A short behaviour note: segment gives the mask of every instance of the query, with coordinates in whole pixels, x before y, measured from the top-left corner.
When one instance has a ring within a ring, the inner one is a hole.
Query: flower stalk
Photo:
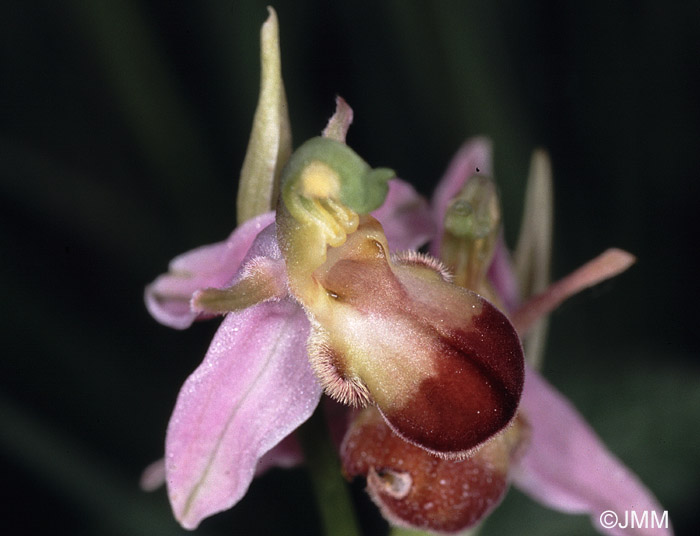
[[[298,430],[296,434],[300,442],[315,496],[317,508],[321,518],[324,536],[360,536],[361,534],[348,486],[342,476],[336,447],[332,443],[322,408],[317,408],[316,412]]]

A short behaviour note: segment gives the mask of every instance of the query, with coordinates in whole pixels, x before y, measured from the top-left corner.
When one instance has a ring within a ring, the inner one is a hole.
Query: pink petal
[[[290,468],[303,463],[303,452],[294,432],[284,439],[259,459],[257,465],[255,472],[255,476],[259,476],[269,470],[276,467],[281,468]]]
[[[274,221],[258,234],[240,265],[238,272],[228,286],[222,289],[208,288],[194,291],[190,304],[190,308],[193,313],[197,313],[201,316],[213,316],[230,312],[238,311],[264,301],[282,299],[288,295],[286,266],[276,237],[276,225]]]
[[[321,391],[308,363],[306,349],[309,325],[303,310],[289,299],[276,302],[266,302],[227,316],[215,336],[203,362],[182,387],[168,430],[166,441],[166,475],[170,501],[176,517],[185,528],[193,529],[206,517],[231,507],[244,495],[254,475],[258,460],[309,417],[318,403]]]
[[[258,233],[240,264],[243,270],[248,262],[255,258],[264,257],[274,260],[282,260],[282,254],[277,241],[276,224],[273,217],[271,222]],[[274,215],[275,213],[267,213]]]
[[[495,248],[493,259],[488,271],[488,278],[501,302],[507,312],[512,313],[518,306],[520,302],[520,295],[519,286],[511,258],[504,241],[503,236],[500,236]]]
[[[148,492],[154,491],[161,487],[165,482],[165,461],[161,458],[148,465],[143,471],[139,483],[141,489]]]
[[[427,201],[409,184],[401,179],[396,178],[389,181],[389,191],[383,206],[371,213],[382,225],[390,247],[391,251],[400,251],[419,248],[429,241],[435,234],[435,227]]]
[[[617,275],[628,269],[636,260],[632,254],[616,248],[610,248],[565,277],[546,288],[543,292],[532,297],[511,315],[511,320],[518,331],[523,336],[535,323],[539,319],[547,315],[572,295]]]
[[[464,143],[452,160],[445,174],[437,186],[433,196],[432,205],[433,217],[438,227],[438,231],[436,237],[431,244],[431,255],[438,257],[441,245],[444,220],[448,205],[472,175],[479,173],[491,176],[492,170],[491,141],[485,138],[473,138]]]
[[[145,288],[145,300],[147,309],[158,322],[176,329],[186,329],[199,316],[190,310],[190,299],[196,290],[209,287],[220,288],[228,284],[237,272],[251,245],[260,231],[274,221],[274,212],[268,212],[252,219],[235,229],[226,241],[200,247],[178,256],[170,263],[168,273],[162,275]]]
[[[615,512],[623,524],[625,512],[636,512],[640,517],[646,510],[651,517],[653,511],[659,520],[663,517],[663,510],[650,492],[622,462],[609,452],[595,433],[571,404],[536,372],[528,367],[521,408],[531,425],[531,441],[524,455],[513,472],[515,484],[538,501],[552,508],[571,513],[588,513],[592,518],[594,527],[603,534],[620,535],[652,535],[671,534],[671,529],[637,529],[603,528],[600,523],[600,515],[609,510]]]

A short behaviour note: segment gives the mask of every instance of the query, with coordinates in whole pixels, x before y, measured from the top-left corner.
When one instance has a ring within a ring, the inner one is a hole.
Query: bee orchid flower
[[[307,141],[293,152],[280,71],[276,16],[272,9],[261,33],[263,65],[260,98],[239,187],[238,210],[239,224],[227,240],[185,253],[172,261],[168,271],[145,289],[147,310],[164,325],[183,330],[197,320],[225,315],[200,366],[183,384],[167,429],[164,461],[147,472],[147,488],[164,479],[175,516],[184,528],[195,529],[204,518],[234,506],[243,496],[257,471],[274,464],[288,465],[298,458],[290,434],[312,415],[323,393],[348,406],[364,408],[348,430],[341,451],[346,476],[366,475],[370,493],[391,523],[436,532],[455,533],[475,524],[498,504],[511,479],[543,503],[568,511],[596,513],[607,508],[659,508],[650,493],[604,447],[571,406],[526,363],[521,337],[566,297],[629,266],[630,256],[619,252],[607,255],[522,303],[518,295],[519,286],[500,233],[500,209],[489,180],[474,179],[472,169],[490,174],[490,146],[480,139],[462,151],[436,191],[433,208],[388,168],[372,168],[344,143],[353,112],[341,98],[322,136]],[[415,251],[432,238],[432,256]]]
[[[173,508],[183,525],[192,529],[204,516],[231,506],[243,495],[259,459],[311,415],[323,390],[334,399],[353,406],[376,406],[394,431],[411,443],[444,457],[463,457],[505,427],[515,415],[523,384],[523,357],[520,341],[512,325],[500,311],[476,293],[454,285],[438,262],[415,253],[391,257],[389,242],[378,219],[366,213],[383,202],[389,191],[390,170],[369,168],[346,144],[327,138],[313,138],[296,150],[285,168],[276,220],[259,232],[242,261],[237,274],[225,288],[196,289],[191,294],[188,322],[194,314],[227,314],[201,366],[184,384],[168,428],[165,463],[166,479]],[[176,269],[146,290],[151,302],[175,307],[178,302],[162,290],[169,280],[180,282],[186,272]],[[231,255],[228,245],[218,245],[184,255],[174,265],[178,268],[205,255]],[[392,195],[385,207],[385,225],[392,226]],[[227,244],[245,240],[236,232]],[[199,284],[202,279],[198,273],[188,278]],[[419,210],[427,205],[412,203]]]

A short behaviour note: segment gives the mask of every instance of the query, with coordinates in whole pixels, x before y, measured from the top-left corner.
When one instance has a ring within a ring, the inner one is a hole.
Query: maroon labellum
[[[371,403],[377,406],[391,428],[405,440],[440,456],[463,457],[507,426],[515,415],[523,387],[524,374],[523,353],[518,335],[505,315],[478,294],[452,284],[438,261],[419,254],[390,257],[381,225],[370,217],[364,217],[358,229],[341,246],[328,249],[326,261],[313,274],[314,280],[324,289],[323,298],[305,304],[314,327],[308,346],[312,364],[329,395],[343,402],[361,406]]]

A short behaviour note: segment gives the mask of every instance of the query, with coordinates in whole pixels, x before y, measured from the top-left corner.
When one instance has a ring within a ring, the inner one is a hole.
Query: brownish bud
[[[360,413],[345,436],[341,449],[343,469],[347,477],[366,476],[368,492],[387,520],[395,525],[447,534],[456,533],[475,525],[500,503],[508,487],[507,471],[510,463],[519,451],[524,422],[517,417],[511,425],[479,448],[469,457],[462,459],[447,459],[433,455],[405,441],[392,432],[374,408],[368,408]]]

